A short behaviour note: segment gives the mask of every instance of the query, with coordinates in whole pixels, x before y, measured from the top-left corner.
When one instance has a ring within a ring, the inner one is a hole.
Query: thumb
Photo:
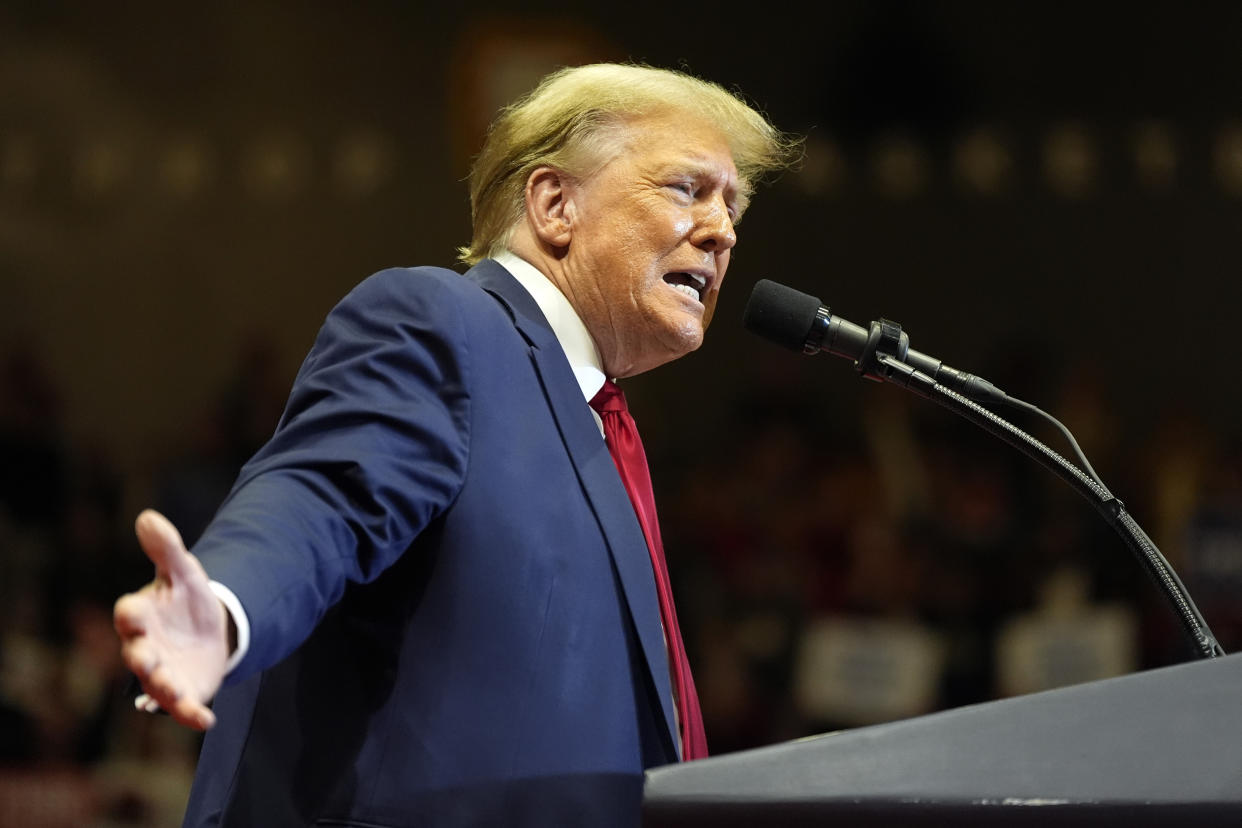
[[[170,578],[178,579],[191,575],[193,571],[193,559],[189,554],[177,529],[167,518],[155,510],[147,509],[140,513],[135,522],[135,531],[139,542],[144,552],[156,567],[158,573],[167,574]]]

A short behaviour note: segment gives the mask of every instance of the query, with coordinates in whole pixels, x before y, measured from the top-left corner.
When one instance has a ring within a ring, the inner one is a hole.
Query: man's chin
[[[611,377],[623,378],[640,374],[681,358],[701,347],[704,339],[702,328],[696,325],[693,331],[679,330],[676,336],[663,342],[665,347],[658,349],[652,349],[628,366],[614,372],[608,370],[608,366],[604,367]]]
[[[685,356],[699,349],[704,342],[705,326],[699,325],[696,319],[695,324],[678,330],[676,338],[669,342],[666,351],[667,355],[660,364],[664,364]]]

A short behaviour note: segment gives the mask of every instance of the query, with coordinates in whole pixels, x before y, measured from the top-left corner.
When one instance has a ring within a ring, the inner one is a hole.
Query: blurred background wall
[[[688,9],[643,0],[571,10],[554,3],[253,2],[230,4],[0,2],[0,767],[0,825],[167,825],[179,815],[197,743],[162,720],[127,713],[110,625],[110,601],[150,577],[129,528],[140,507],[158,505],[192,538],[207,521],[242,461],[270,434],[295,371],[325,313],[358,280],[386,265],[451,264],[470,231],[464,175],[494,112],[558,64],[629,59],[685,69],[740,90],[784,128],[808,136],[803,164],[762,191],[748,214],[709,342],[695,355],[626,384],[649,449],[679,598],[715,751],[731,750],[1190,659],[1168,612],[1118,539],[1044,471],[929,404],[860,380],[844,362],[782,353],[739,329],[749,285],[766,276],[815,294],[849,320],[898,319],[916,346],[1057,414],[1077,435],[1098,470],[1175,563],[1228,650],[1242,639],[1242,473],[1233,323],[1242,261],[1242,10],[1237,5],[831,2],[814,8]],[[1063,445],[1037,423],[1013,415],[1056,448]]]

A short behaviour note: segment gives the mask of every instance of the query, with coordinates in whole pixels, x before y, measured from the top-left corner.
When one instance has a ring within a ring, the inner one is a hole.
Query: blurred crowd
[[[713,427],[729,441],[726,451],[689,450],[675,428],[648,439],[665,536],[713,753],[743,749],[842,727],[858,726],[1185,661],[1194,657],[1173,615],[1125,547],[1090,507],[1051,475],[953,415],[892,388],[868,387],[858,395],[858,413],[825,426],[821,408],[781,371],[760,368],[764,380],[743,387]],[[33,348],[16,346],[0,356],[0,826],[158,826],[178,824],[200,742],[162,717],[135,714],[111,625],[111,602],[151,577],[132,537],[134,486],[178,525],[191,544],[226,493],[239,466],[268,436],[278,417],[288,382],[271,347],[258,338],[245,348],[233,379],[203,422],[191,425],[144,481],[129,480],[103,449],[68,438],[58,385]],[[1227,651],[1242,641],[1242,448],[1182,411],[1155,412],[1142,431],[1131,428],[1104,381],[1085,368],[1050,385],[1043,401],[1076,433],[1092,462],[1174,563]],[[1039,438],[1068,454],[1044,426],[1021,419]]]
[[[180,825],[200,739],[163,716],[138,715],[131,706],[136,687],[122,664],[112,622],[113,601],[151,579],[152,569],[135,544],[127,503],[137,498],[169,514],[192,544],[226,493],[240,465],[271,434],[285,394],[270,348],[258,340],[242,354],[234,381],[220,393],[217,405],[201,423],[189,424],[165,460],[140,480],[129,479],[102,446],[79,444],[69,437],[56,382],[35,348],[21,344],[0,355],[0,824],[37,828]]]
[[[740,419],[727,431],[745,440],[715,455],[715,463],[684,464],[690,471],[674,483],[662,515],[674,514],[681,583],[693,583],[691,620],[707,726],[715,752],[735,750],[825,731],[876,723],[1188,661],[1198,657],[1175,615],[1134,554],[1088,502],[1044,468],[955,414],[891,386],[864,384],[855,416],[826,423],[834,404],[807,399],[806,383],[790,383],[778,366],[790,355],[778,352],[759,372],[769,378],[732,409]],[[1085,364],[1036,383],[1039,404],[1069,426],[1095,468],[1170,560],[1228,653],[1242,643],[1242,446],[1178,407],[1134,417],[1106,378]],[[1005,388],[1031,386],[1032,364],[1020,348],[1003,356],[989,377]],[[1072,451],[1053,426],[1013,409],[996,411],[1069,458]]]

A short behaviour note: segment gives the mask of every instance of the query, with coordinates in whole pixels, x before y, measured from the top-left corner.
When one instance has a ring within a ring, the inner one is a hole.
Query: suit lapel
[[[663,713],[671,755],[676,755],[676,730],[667,654],[660,619],[658,599],[647,544],[614,464],[561,347],[533,298],[501,265],[486,259],[465,275],[500,300],[511,313],[515,326],[530,345],[532,361],[575,469],[605,537]]]

